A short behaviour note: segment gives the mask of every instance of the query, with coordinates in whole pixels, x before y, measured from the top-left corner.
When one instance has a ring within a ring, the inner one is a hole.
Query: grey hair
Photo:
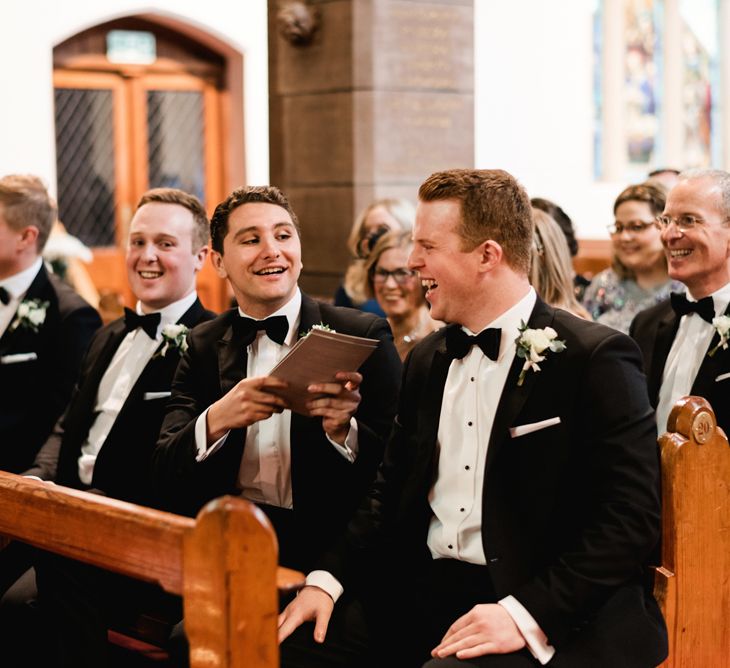
[[[722,201],[725,215],[730,217],[730,173],[726,171],[718,169],[702,168],[695,168],[680,172],[679,181],[701,180],[706,179],[710,180],[721,190]]]

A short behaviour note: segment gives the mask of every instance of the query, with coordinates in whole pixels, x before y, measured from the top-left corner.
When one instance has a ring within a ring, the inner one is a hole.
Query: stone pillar
[[[355,215],[376,197],[407,197],[415,203],[418,186],[430,173],[442,169],[473,166],[474,101],[473,96],[473,0],[310,0],[306,3],[269,0],[269,47],[271,182],[287,193],[300,217],[303,234],[304,269],[301,286],[310,293],[331,297],[349,260],[345,243]],[[318,16],[318,27],[309,43],[297,44],[286,38],[277,15],[293,5],[303,6]]]

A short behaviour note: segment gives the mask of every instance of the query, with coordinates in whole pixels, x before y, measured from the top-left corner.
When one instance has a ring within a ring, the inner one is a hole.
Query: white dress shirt
[[[293,501],[291,481],[291,411],[287,409],[274,414],[247,427],[244,451],[239,471],[238,481],[242,496],[252,501],[289,509],[293,508]],[[266,376],[290,350],[296,342],[299,328],[302,297],[298,289],[293,298],[285,305],[269,317],[285,315],[290,327],[282,346],[268,338],[265,331],[258,331],[255,339],[247,348],[246,378]],[[207,409],[196,421],[195,434],[198,462],[202,461],[220,448],[228,437],[230,431],[211,445],[207,446],[206,431]],[[350,429],[343,446],[328,438],[337,451],[350,462],[354,462],[358,452],[357,423],[353,417],[350,422]],[[245,313],[239,308],[240,317],[251,317]]]
[[[43,260],[39,257],[30,267],[12,276],[6,278],[0,281],[0,287],[4,287],[10,298],[8,305],[0,302],[0,336],[2,336],[13,320],[19,305],[42,266]]]
[[[656,413],[658,434],[666,432],[668,417],[676,401],[683,396],[689,395],[700,367],[707,353],[711,341],[716,331],[712,324],[706,322],[699,314],[693,312],[681,317],[678,329],[665,364]],[[730,302],[730,282],[712,294],[716,317],[724,314]],[[687,300],[698,301],[687,291]]]
[[[92,479],[96,459],[133,387],[162,341],[162,330],[166,325],[176,323],[180,318],[193,304],[197,298],[197,293],[192,293],[160,310],[160,321],[155,339],[151,339],[141,328],[128,332],[122,341],[102,377],[98,388],[94,411],[97,415],[81,448],[81,454],[78,459],[78,472],[81,482],[90,486]],[[136,308],[138,314],[143,314],[139,301]]]
[[[528,321],[536,301],[536,292],[531,288],[521,300],[486,327],[501,328],[500,354],[496,361],[487,358],[478,346],[473,346],[463,359],[452,360],[444,388],[437,439],[440,451],[438,477],[428,497],[434,514],[429,527],[427,543],[433,558],[451,558],[482,565],[486,564],[481,531],[483,488],[487,449],[495,416],[508,374],[516,353],[516,344],[520,323]],[[512,617],[526,641],[528,650],[544,665],[551,659],[555,651],[530,613],[512,595],[498,601]],[[306,584],[321,587],[336,601],[343,592],[343,587],[331,574],[324,571],[314,571],[307,576]],[[470,336],[476,334],[463,327]]]

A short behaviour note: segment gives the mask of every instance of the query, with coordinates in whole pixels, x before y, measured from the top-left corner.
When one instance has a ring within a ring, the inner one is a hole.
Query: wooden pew
[[[224,497],[210,502],[199,514],[195,520],[6,473],[0,471],[0,535],[131,577],[160,584],[166,591],[183,596],[186,632],[190,643],[190,668],[273,668],[279,665],[277,637],[278,590],[291,590],[302,584],[303,576],[298,572],[277,568],[277,547],[275,535],[265,515],[252,504],[240,498]]]
[[[725,433],[717,426],[714,413],[708,402],[702,398],[690,396],[681,398],[674,407],[668,420],[668,432],[660,437],[663,494],[662,559],[655,581],[655,595],[665,616],[669,633],[669,659],[661,665],[666,668],[730,668],[730,449]]]

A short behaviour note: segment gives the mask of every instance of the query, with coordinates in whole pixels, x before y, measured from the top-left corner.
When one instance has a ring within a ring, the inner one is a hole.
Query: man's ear
[[[208,245],[202,247],[194,254],[195,258],[195,271],[200,271],[204,265],[204,262],[209,250]]]
[[[479,252],[479,266],[480,270],[485,272],[492,271],[501,261],[503,257],[503,250],[500,244],[493,240],[489,239],[480,244],[475,251]]]
[[[212,248],[210,252],[211,261],[219,277],[224,279],[229,278],[223,262],[223,255],[217,251]]]
[[[29,225],[20,232],[19,243],[21,249],[23,250],[32,246],[36,248],[39,234],[39,229],[33,225]]]

